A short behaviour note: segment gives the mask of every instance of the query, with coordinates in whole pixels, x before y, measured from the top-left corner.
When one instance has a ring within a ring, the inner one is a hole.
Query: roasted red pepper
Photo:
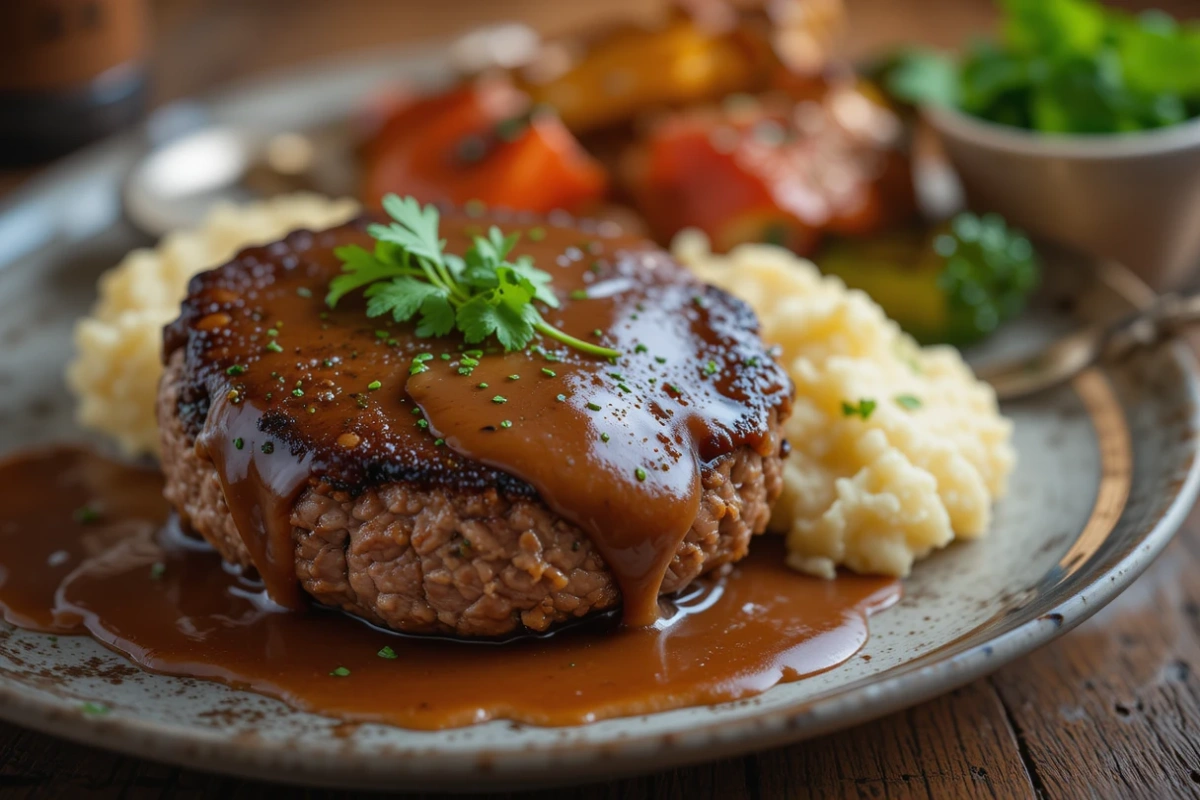
[[[898,147],[899,126],[889,127],[887,110],[853,89],[834,89],[820,102],[761,102],[748,97],[713,109],[679,114],[659,124],[625,163],[624,177],[636,204],[658,238],[666,240],[683,228],[694,227],[706,232],[716,249],[726,250],[742,242],[771,242],[804,254],[812,253],[824,232],[859,235],[879,230],[913,214],[914,200],[906,159]]]
[[[609,183],[603,168],[586,153],[554,113],[531,106],[527,97],[504,82],[488,81],[467,84],[442,95],[420,99],[394,112],[367,149],[362,193],[367,204],[375,206],[386,192],[415,196],[422,201],[461,204],[477,200],[487,205],[545,213],[559,208],[578,213],[595,207],[605,196]]]

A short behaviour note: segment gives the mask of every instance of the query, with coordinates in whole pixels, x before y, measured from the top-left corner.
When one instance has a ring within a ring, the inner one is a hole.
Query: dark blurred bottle
[[[0,167],[29,164],[54,158],[129,125],[143,113],[146,94],[145,62],[147,35],[145,0],[0,0]]]

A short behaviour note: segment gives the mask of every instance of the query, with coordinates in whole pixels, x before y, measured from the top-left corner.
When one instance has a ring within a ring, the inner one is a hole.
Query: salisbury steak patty
[[[579,301],[562,307],[551,322],[577,336],[593,329],[624,354],[614,364],[562,349],[506,352],[492,348],[472,359],[460,338],[417,339],[407,327],[366,318],[361,298],[326,309],[320,297],[340,266],[331,251],[348,243],[369,244],[361,222],[320,234],[297,233],[277,245],[245,251],[232,263],[193,279],[180,319],[167,330],[159,412],[166,494],[186,525],[214,545],[227,561],[257,568],[278,600],[296,583],[316,600],[401,631],[499,637],[524,628],[534,631],[622,603],[622,587],[659,584],[663,593],[678,591],[702,573],[745,556],[751,535],[763,531],[781,487],[781,424],[790,410],[790,385],[756,337],[754,316],[739,302],[695,280],[647,243],[565,223],[547,226],[529,247],[537,264],[556,264],[555,289]],[[451,251],[474,223],[456,219],[446,232]],[[645,554],[668,545],[657,565]],[[578,264],[585,246],[590,264]]]
[[[430,487],[399,480],[353,494],[316,482],[296,502],[289,522],[294,526],[296,576],[304,589],[318,601],[401,631],[451,633],[464,636],[503,636],[522,626],[540,632],[553,624],[616,606],[621,596],[611,574],[583,531],[550,511],[537,499],[492,488]],[[668,570],[661,592],[675,592],[703,573],[745,556],[752,534],[763,532],[781,487],[782,460],[745,447],[704,470],[701,509]],[[229,515],[215,469],[195,454],[194,440],[183,428],[177,412],[182,353],[171,357],[164,378],[159,407],[167,498],[178,510],[186,525],[206,538],[228,562],[251,567],[250,556]]]

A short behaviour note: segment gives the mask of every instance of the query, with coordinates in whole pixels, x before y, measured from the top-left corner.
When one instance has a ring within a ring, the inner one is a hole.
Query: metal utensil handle
[[[1183,329],[1200,321],[1200,292],[1185,295],[1175,294],[1164,295],[1151,307],[1117,323],[1108,329],[1103,350],[1106,357],[1120,358],[1133,350],[1153,345],[1177,334]]]

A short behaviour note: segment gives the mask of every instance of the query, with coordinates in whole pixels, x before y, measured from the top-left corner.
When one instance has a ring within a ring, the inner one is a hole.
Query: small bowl
[[[1090,136],[1041,134],[988,122],[950,108],[930,107],[923,111],[962,181],[970,207],[982,211],[995,211],[1029,233],[1055,240],[1096,256],[1122,261],[1157,289],[1177,288],[1188,280],[1200,262],[1200,118],[1162,129],[1138,133]]]

